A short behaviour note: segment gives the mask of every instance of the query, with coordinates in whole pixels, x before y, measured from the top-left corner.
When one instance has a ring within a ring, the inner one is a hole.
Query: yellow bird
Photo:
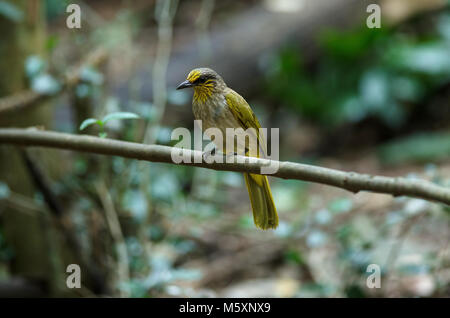
[[[227,86],[221,77],[214,70],[207,68],[196,68],[189,73],[186,80],[179,85],[176,89],[182,89],[190,87],[194,87],[193,104],[193,112],[196,119],[202,121],[202,129],[217,128],[221,131],[225,139],[227,128],[241,128],[245,130],[252,127],[256,133],[252,135],[257,143],[259,150],[257,153],[261,152],[266,155],[265,144],[263,140],[263,136],[259,134],[260,124],[253,111],[243,97]],[[254,222],[256,226],[262,229],[275,229],[278,225],[278,216],[267,177],[262,175],[244,173],[245,180],[249,194],[253,213]],[[217,148],[227,155],[227,151],[223,144],[218,144],[211,138]],[[248,156],[248,149],[246,148],[246,153]]]

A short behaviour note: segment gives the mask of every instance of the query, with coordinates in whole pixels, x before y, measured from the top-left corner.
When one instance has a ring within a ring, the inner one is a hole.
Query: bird
[[[185,81],[181,82],[176,89],[193,88],[194,92],[192,102],[192,108],[195,119],[202,121],[202,129],[207,134],[209,128],[218,128],[225,137],[227,128],[242,128],[244,131],[251,127],[256,133],[249,135],[253,142],[258,142],[258,151],[254,152],[252,156],[258,157],[266,155],[266,149],[264,141],[264,136],[259,132],[260,124],[252,109],[243,97],[227,86],[222,77],[216,72],[210,68],[203,67],[196,68],[189,72]],[[248,191],[252,209],[255,227],[265,230],[278,228],[278,216],[267,176],[249,173],[244,173],[244,178]],[[235,153],[236,145],[234,149],[227,149],[223,142],[215,141],[214,136],[210,136],[215,146],[225,154]],[[244,149],[246,156],[250,155],[247,143]]]

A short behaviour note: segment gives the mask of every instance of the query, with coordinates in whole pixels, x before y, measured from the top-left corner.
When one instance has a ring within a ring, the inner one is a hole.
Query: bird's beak
[[[184,81],[178,85],[176,89],[177,89],[177,90],[186,88],[191,87],[194,85],[188,80],[186,80]]]

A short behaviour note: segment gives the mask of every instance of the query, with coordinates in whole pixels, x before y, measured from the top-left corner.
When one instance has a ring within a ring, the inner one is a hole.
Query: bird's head
[[[226,87],[224,82],[220,75],[219,75],[213,70],[209,68],[196,68],[191,71],[188,75],[185,81],[184,81],[178,85],[177,90],[186,88],[193,87],[195,92],[194,98],[198,97],[203,99],[208,98],[213,94],[219,92]]]

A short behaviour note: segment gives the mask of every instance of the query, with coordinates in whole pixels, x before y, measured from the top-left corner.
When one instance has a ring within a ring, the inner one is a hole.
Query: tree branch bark
[[[356,193],[360,191],[368,191],[389,194],[395,196],[409,196],[442,203],[450,206],[450,189],[427,181],[418,179],[396,178],[348,172],[315,166],[290,162],[275,162],[279,164],[279,170],[270,176],[286,179],[293,179],[318,183],[341,188]],[[0,143],[28,146],[37,146],[123,157],[153,162],[158,162],[175,164],[172,160],[171,153],[175,148],[159,145],[148,145],[101,138],[84,135],[75,135],[63,133],[43,131],[32,129],[0,128]],[[184,154],[192,160],[179,164],[181,165],[201,167],[209,169],[225,171],[246,172],[260,174],[261,168],[270,164],[271,160],[252,158],[251,163],[248,157],[235,156],[235,163],[220,162],[208,163],[202,162],[202,151],[184,150]]]

